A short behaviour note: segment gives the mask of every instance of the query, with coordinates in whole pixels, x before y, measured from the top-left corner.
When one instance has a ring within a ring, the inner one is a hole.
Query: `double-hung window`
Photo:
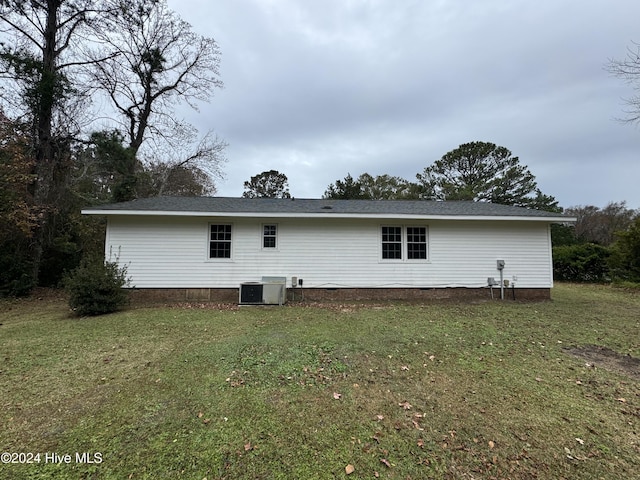
[[[402,259],[402,227],[390,226],[382,226],[382,259]]]
[[[406,227],[407,245],[407,259],[412,260],[427,260],[427,238],[426,227]]]
[[[263,227],[263,241],[262,246],[266,249],[275,249],[277,246],[277,225],[273,224],[264,224]]]
[[[231,255],[232,225],[228,224],[211,224],[210,227],[209,250],[209,258],[214,259],[230,259]]]
[[[381,226],[381,244],[382,260],[428,260],[428,231],[426,226]]]

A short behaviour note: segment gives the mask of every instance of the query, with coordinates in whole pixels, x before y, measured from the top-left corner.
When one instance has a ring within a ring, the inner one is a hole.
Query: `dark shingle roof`
[[[406,200],[338,200],[311,199],[241,198],[218,197],[155,197],[87,208],[82,213],[91,214],[167,214],[209,214],[213,216],[217,214],[235,214],[246,216],[253,214],[257,216],[273,215],[298,216],[373,216],[459,217],[523,217],[541,219],[548,219],[552,221],[570,221],[571,219],[560,214],[485,202]]]

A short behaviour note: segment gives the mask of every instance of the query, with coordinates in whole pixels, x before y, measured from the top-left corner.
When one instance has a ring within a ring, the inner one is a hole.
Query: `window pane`
[[[231,246],[230,242],[211,242],[210,247],[210,258],[230,258]]]
[[[382,238],[383,242],[401,242],[401,227],[382,227]]]
[[[210,225],[210,247],[209,258],[231,258],[231,225]]]
[[[397,243],[387,243],[382,246],[383,247],[382,254],[383,259],[401,259],[401,244]]]
[[[407,227],[407,259],[427,259],[427,248],[426,227]]]
[[[231,241],[231,225],[211,225],[211,240],[224,240]]]
[[[263,248],[276,248],[277,229],[277,225],[263,225]]]
[[[427,259],[426,252],[426,244],[408,244],[408,259]]]
[[[410,243],[426,243],[426,229],[423,227],[407,227],[407,241]]]
[[[382,227],[382,259],[402,259],[402,227]]]

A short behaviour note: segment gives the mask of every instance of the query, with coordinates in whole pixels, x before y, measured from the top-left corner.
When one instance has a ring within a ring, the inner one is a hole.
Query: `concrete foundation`
[[[491,300],[491,292],[489,288],[386,288],[382,289],[366,288],[287,288],[287,302],[347,302],[404,301],[421,303],[431,301],[448,300],[464,302],[466,301]],[[136,289],[132,291],[132,302],[137,303],[164,303],[187,302],[238,303],[240,291],[236,288],[221,289],[217,288],[177,288],[175,289]],[[540,301],[551,300],[551,289],[545,288],[516,288],[515,290],[505,289],[504,296],[506,301],[513,301],[515,294],[515,300],[524,301]],[[493,288],[493,296],[495,300],[500,300],[500,288]]]

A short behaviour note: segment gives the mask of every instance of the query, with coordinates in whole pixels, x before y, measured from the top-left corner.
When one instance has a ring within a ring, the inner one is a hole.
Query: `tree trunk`
[[[34,183],[33,198],[35,204],[42,212],[34,233],[32,247],[32,258],[33,264],[32,275],[35,286],[38,281],[43,252],[45,247],[46,233],[55,205],[52,205],[52,197],[51,193],[54,186],[54,176],[56,156],[52,134],[53,112],[56,100],[56,90],[57,76],[56,63],[58,53],[56,49],[58,28],[57,17],[62,0],[47,0],[47,15],[43,41],[42,58],[42,68],[35,95],[36,109],[35,114],[36,134],[35,157],[36,161],[35,168],[36,179]]]

